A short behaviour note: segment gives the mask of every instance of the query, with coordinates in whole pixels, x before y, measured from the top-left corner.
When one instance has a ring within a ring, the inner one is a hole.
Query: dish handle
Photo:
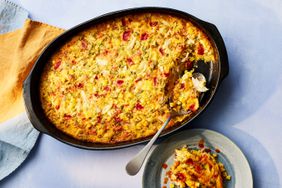
[[[203,21],[202,22],[204,27],[212,37],[212,38],[216,44],[218,48],[217,49],[219,53],[220,67],[220,77],[219,79],[220,83],[222,82],[224,78],[228,75],[229,71],[228,56],[227,52],[222,36],[221,36],[219,31],[216,26],[210,23]]]

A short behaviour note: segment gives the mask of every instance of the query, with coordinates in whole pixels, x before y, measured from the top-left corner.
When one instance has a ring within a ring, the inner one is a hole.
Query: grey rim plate
[[[218,153],[218,161],[222,162],[231,177],[231,181],[224,181],[225,188],[253,188],[253,182],[251,170],[247,160],[241,150],[229,139],[221,134],[217,133],[217,132],[205,129],[191,129],[179,133],[170,137],[159,145],[152,153],[146,163],[143,176],[143,188],[161,188],[164,186],[169,187],[169,182],[166,184],[164,184],[164,180],[165,174],[169,169],[173,162],[174,154],[174,150],[183,146],[186,145],[190,148],[197,148],[198,146],[199,140],[204,139],[205,143],[205,147],[209,148],[214,151],[216,148],[220,150],[220,153]],[[161,165],[165,163],[168,165],[167,169],[163,169]]]

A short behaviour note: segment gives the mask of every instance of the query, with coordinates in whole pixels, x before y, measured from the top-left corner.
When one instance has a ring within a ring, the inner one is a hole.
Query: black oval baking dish
[[[133,8],[109,13],[90,20],[76,26],[71,29],[66,31],[47,46],[38,59],[29,75],[24,83],[24,98],[26,110],[30,120],[34,127],[41,132],[51,136],[60,141],[73,146],[86,149],[113,149],[131,146],[148,141],[152,137],[148,137],[136,140],[112,144],[92,143],[78,140],[58,130],[48,119],[45,115],[41,106],[39,94],[39,87],[40,77],[44,67],[50,56],[63,44],[69,39],[85,29],[105,21],[132,14],[145,13],[156,13],[167,14],[183,18],[192,22],[206,34],[209,38],[214,47],[217,54],[216,62],[210,63],[199,63],[196,71],[204,74],[207,79],[207,85],[209,89],[202,97],[200,101],[200,107],[190,118],[178,125],[164,131],[161,136],[165,136],[174,132],[180,128],[186,125],[200,114],[210,103],[223,79],[228,75],[229,67],[227,54],[224,42],[220,34],[215,25],[201,20],[185,12],[169,8],[153,7],[144,7],[140,8]]]

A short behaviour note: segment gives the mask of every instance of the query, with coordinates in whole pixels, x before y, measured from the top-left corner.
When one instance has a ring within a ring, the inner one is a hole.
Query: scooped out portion
[[[169,104],[171,108],[175,111],[189,111],[193,112],[196,111],[199,107],[199,102],[198,98],[200,93],[196,88],[192,80],[193,79],[193,71],[185,71],[184,75],[177,80],[177,82],[174,87],[172,93],[172,102]],[[188,88],[194,88],[192,89],[186,89]]]

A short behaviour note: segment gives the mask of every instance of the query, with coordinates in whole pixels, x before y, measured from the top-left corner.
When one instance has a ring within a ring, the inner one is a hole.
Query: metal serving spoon
[[[162,126],[157,132],[146,146],[134,157],[127,163],[126,167],[126,171],[129,175],[133,176],[137,174],[142,166],[143,163],[152,146],[163,130],[168,124],[173,117],[184,115],[191,113],[191,111],[181,111],[177,112],[170,109],[171,110],[170,114],[168,118]],[[205,86],[206,80],[204,76],[200,73],[194,73],[193,76],[192,80],[195,87],[199,92],[204,92],[204,90],[207,91],[207,89]],[[193,80],[194,78],[194,82]]]

